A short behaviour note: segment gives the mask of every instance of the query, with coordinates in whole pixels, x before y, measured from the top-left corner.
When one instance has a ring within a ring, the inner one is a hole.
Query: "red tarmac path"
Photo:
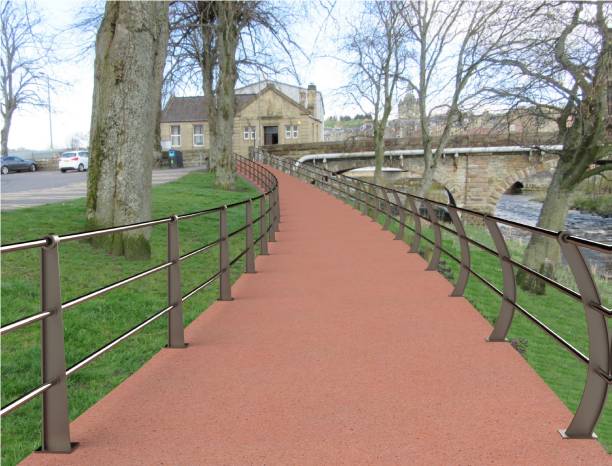
[[[475,465],[479,464],[586,465],[612,464],[612,459],[595,440],[562,440],[556,429],[567,427],[572,414],[510,345],[484,342],[491,326],[465,299],[447,297],[453,287],[437,272],[426,272],[423,258],[407,252],[408,247],[357,211],[313,187],[276,171],[280,181],[281,223],[276,243],[270,243],[270,255],[257,258],[257,275],[243,275],[232,289],[234,302],[216,302],[186,329],[187,350],[162,350],[141,369],[71,424],[72,439],[81,445],[71,454],[32,454],[22,463],[29,465],[358,465]]]

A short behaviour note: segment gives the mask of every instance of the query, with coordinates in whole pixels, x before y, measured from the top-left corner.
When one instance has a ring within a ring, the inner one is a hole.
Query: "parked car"
[[[68,170],[77,170],[80,172],[84,171],[88,169],[88,164],[89,154],[87,151],[79,150],[75,150],[73,151],[69,151],[62,153],[59,162],[59,166],[60,170],[64,173]]]
[[[13,156],[7,156],[1,158],[1,166],[0,170],[3,175],[7,174],[11,171],[15,172],[24,171],[28,171],[35,172],[38,168],[35,162],[31,160],[23,159],[19,157]]]

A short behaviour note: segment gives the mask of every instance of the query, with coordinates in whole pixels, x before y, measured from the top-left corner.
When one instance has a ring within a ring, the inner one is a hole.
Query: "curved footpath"
[[[251,465],[287,465],[392,464],[401,465],[552,464],[611,465],[612,460],[595,440],[563,440],[556,430],[567,426],[572,414],[510,345],[485,343],[491,327],[465,299],[447,297],[453,287],[438,273],[424,271],[426,264],[417,254],[407,254],[407,246],[357,211],[309,185],[276,171],[280,184],[282,221],[276,243],[270,244],[270,255],[257,258],[257,274],[242,276],[233,288],[234,302],[217,302],[187,328],[186,338],[190,345],[186,350],[162,350],[141,369],[71,424],[72,439],[81,445],[71,454],[31,454],[23,464],[66,465]]]

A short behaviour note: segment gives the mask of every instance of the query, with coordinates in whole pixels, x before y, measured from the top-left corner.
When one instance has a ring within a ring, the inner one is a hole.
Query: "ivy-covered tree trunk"
[[[151,189],[152,167],[161,94],[162,76],[168,38],[168,3],[159,1],[149,2],[106,2],[105,13],[97,35],[93,101],[90,137],[90,156],[87,199],[87,219],[89,227],[102,228],[149,220],[151,216]],[[94,243],[105,248],[113,254],[135,259],[144,259],[150,256],[150,229],[139,229],[100,238]]]

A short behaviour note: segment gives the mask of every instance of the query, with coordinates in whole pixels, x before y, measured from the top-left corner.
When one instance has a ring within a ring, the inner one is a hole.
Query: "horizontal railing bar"
[[[237,256],[232,260],[229,262],[230,266],[234,265],[234,263],[235,263],[243,257],[248,251],[248,249],[245,249]]]
[[[43,247],[48,245],[48,239],[39,239],[25,242],[15,243],[4,245],[0,247],[0,253],[7,253],[22,250],[34,248]]]
[[[471,268],[468,268],[469,272],[482,282],[484,284],[487,286],[498,295],[503,298],[503,292],[500,290],[494,285]]]
[[[104,294],[110,291],[121,287],[130,283],[167,268],[173,263],[171,262],[166,262],[150,269],[136,274],[107,286],[98,289],[90,293],[66,302],[62,304],[62,310],[66,310],[77,305]]]
[[[515,308],[544,331],[546,333],[554,339],[572,354],[579,360],[587,365],[589,362],[589,358],[583,354],[551,329],[545,324],[541,321],[535,316],[530,313],[524,308],[517,303],[512,301],[508,300]]]
[[[121,342],[145,327],[170,311],[174,306],[168,306],[129,330],[106,345],[95,351],[71,367],[66,372],[66,377],[70,376],[96,359],[108,351]]]
[[[218,206],[220,207],[216,207],[199,211],[197,211],[180,215],[178,215],[178,220],[192,218],[203,215],[217,212],[223,208],[222,206]]]
[[[257,217],[258,218],[253,219],[253,224],[255,224],[265,216],[265,214],[263,214]]]
[[[202,253],[220,243],[221,239],[220,238],[216,240],[201,247],[197,248],[194,250],[179,257],[179,261],[182,261],[195,255]]]
[[[612,310],[611,310],[604,306],[600,304],[592,302],[588,304],[597,311],[603,314],[607,317],[612,317]]]
[[[586,239],[579,237],[568,235],[564,239],[569,242],[576,244],[578,246],[584,247],[601,252],[608,253],[612,252],[612,244],[607,244]]]
[[[497,251],[476,240],[473,239],[466,235],[465,238],[469,243],[474,245],[486,252],[497,257],[499,257]]]
[[[247,200],[238,201],[233,203],[227,204],[224,206],[228,209],[239,206],[243,205],[249,202],[250,199],[245,199]]]
[[[51,315],[51,311],[47,311],[38,313],[25,318],[21,319],[0,327],[0,335],[4,335],[20,328],[31,324],[41,320]]]
[[[534,276],[557,289],[558,290],[568,295],[578,301],[581,301],[581,295],[573,290],[557,282],[527,266],[510,258],[509,257],[508,262],[518,267],[524,271]]]
[[[228,238],[230,238],[240,233],[245,230],[249,227],[249,224],[246,224],[241,227],[235,230],[230,233],[228,233]]]
[[[197,286],[189,292],[184,296],[182,297],[181,301],[184,302],[195,294],[208,286],[212,283],[220,276],[222,272],[220,271],[219,271],[211,277],[201,284]]]
[[[25,395],[19,398],[8,404],[0,409],[0,418],[8,414],[14,410],[30,401],[37,396],[43,393],[53,386],[53,383],[46,383],[29,392]]]
[[[142,222],[121,226],[89,231],[65,235],[59,236],[60,242],[64,242],[76,240],[88,239],[113,233],[123,232],[162,224],[166,224],[170,222],[172,218],[165,218]]]

